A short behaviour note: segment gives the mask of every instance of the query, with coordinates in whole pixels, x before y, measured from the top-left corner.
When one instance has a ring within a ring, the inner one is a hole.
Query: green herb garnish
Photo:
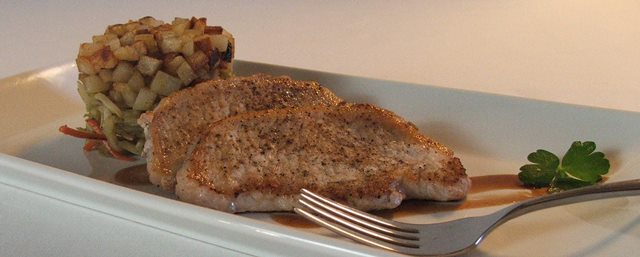
[[[549,192],[555,192],[594,184],[601,180],[603,175],[607,173],[610,167],[609,161],[607,160],[602,152],[595,152],[596,144],[590,141],[581,142],[575,140],[560,162],[559,158],[551,152],[544,150],[538,150],[528,155],[527,159],[534,164],[527,164],[521,167],[518,176],[521,182],[528,186],[539,187],[549,187]]]

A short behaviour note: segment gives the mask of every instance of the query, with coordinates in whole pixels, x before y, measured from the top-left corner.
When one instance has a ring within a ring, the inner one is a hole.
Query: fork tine
[[[408,247],[387,242],[374,238],[369,237],[365,235],[362,235],[342,226],[325,220],[301,208],[295,207],[294,211],[300,215],[312,221],[317,224],[330,230],[340,235],[358,242],[368,245],[373,246],[392,251],[399,252],[409,252],[414,249],[418,248],[420,246],[414,245]]]
[[[303,193],[300,198],[304,201],[298,201],[303,204],[309,208],[314,208],[309,205],[309,202],[314,204],[313,205],[319,206],[335,215],[339,216],[343,219],[359,224],[371,230],[389,235],[400,238],[411,240],[418,240],[419,238],[413,233],[406,232],[385,226],[378,225],[378,223],[373,223],[361,218],[357,216],[353,216],[349,214],[344,212],[340,209],[336,209],[333,205],[330,206],[323,202],[313,198]]]
[[[360,238],[353,235],[355,233],[365,236],[369,236],[368,240],[375,239],[387,242],[393,244],[397,246],[402,246],[412,248],[418,248],[419,246],[415,240],[409,240],[398,238],[365,228],[353,223],[338,216],[332,212],[339,211],[334,209],[330,210],[324,210],[322,207],[313,205],[313,203],[308,202],[304,199],[300,199],[299,202],[305,207],[321,215],[332,222],[334,226],[340,226],[341,229],[340,232],[347,230],[351,232],[350,238]],[[327,225],[325,221],[322,225]],[[314,217],[319,219],[319,217],[315,216]]]
[[[302,196],[306,195],[333,207],[376,224],[406,232],[415,233],[420,232],[415,228],[406,224],[394,221],[381,218],[355,209],[344,205],[339,204],[335,202],[324,197],[314,193],[306,189],[302,189]]]

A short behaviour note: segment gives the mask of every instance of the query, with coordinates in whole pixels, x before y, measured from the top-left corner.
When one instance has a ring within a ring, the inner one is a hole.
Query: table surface
[[[236,59],[375,78],[486,92],[551,101],[640,112],[639,88],[640,73],[635,70],[640,63],[640,1],[409,1],[369,1],[365,2],[345,1],[184,1],[177,4],[152,1],[49,1],[0,1],[0,78],[73,61],[80,42],[90,41],[92,35],[102,33],[106,25],[150,15],[168,22],[174,17],[207,16],[209,24],[219,24],[235,35],[237,46]],[[186,251],[191,256],[212,255],[213,246],[54,200],[0,183],[0,227],[0,256],[183,256]],[[70,224],[85,229],[70,231],[66,229]],[[221,255],[230,256],[235,254],[230,252]],[[77,226],[78,221],[87,226]]]

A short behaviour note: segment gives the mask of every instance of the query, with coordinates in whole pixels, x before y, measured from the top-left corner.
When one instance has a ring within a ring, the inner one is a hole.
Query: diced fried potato
[[[143,24],[153,27],[156,27],[161,25],[164,23],[160,20],[158,20],[152,17],[148,16],[141,18],[139,21]]]
[[[176,37],[178,36],[172,29],[171,25],[167,24],[165,24],[158,27],[154,30],[152,32],[156,41],[159,43],[163,40],[167,38]]]
[[[81,79],[82,83],[84,84],[86,88],[88,93],[96,93],[108,91],[110,87],[109,83],[103,81],[99,76],[95,75],[90,75]]]
[[[154,53],[158,51],[158,47],[155,39],[153,35],[151,34],[138,34],[134,36],[134,41],[140,41],[144,42],[145,45],[148,53]]]
[[[189,19],[179,18],[175,18],[173,22],[172,23],[173,27],[173,31],[178,35],[182,35],[186,29],[190,27],[190,23]]]
[[[80,71],[87,74],[93,74],[97,73],[101,69],[109,69],[113,68],[117,64],[117,60],[108,46],[103,46],[99,49],[94,49],[95,43],[91,46],[84,47],[83,54],[87,54],[92,51],[92,54],[88,55],[79,55],[76,61],[78,65]]]
[[[182,47],[180,51],[184,56],[190,56],[194,53],[195,49],[193,40],[189,37],[182,36],[181,39],[183,43]]]
[[[133,107],[134,104],[137,96],[137,93],[132,90],[127,83],[115,83],[114,82],[113,87],[115,91],[119,92],[122,97],[124,103],[129,107]]]
[[[101,79],[105,82],[109,82],[113,81],[113,70],[107,69],[101,69],[98,74]]]
[[[169,24],[160,24],[162,25],[155,27],[152,31],[152,35],[153,33],[157,41],[161,41],[163,37],[169,36],[171,37],[176,36],[172,29],[172,26]]]
[[[181,65],[186,62],[185,58],[179,55],[177,55],[170,59],[169,61],[165,62],[164,69],[167,73],[172,74],[176,74],[178,69],[180,66]]]
[[[108,92],[108,98],[117,106],[123,106],[125,105],[123,97],[121,93],[113,88],[113,83],[111,88]]]
[[[189,18],[185,18],[175,17],[173,21],[170,23],[174,26],[185,23],[190,27],[190,20]]]
[[[223,33],[223,28],[219,26],[206,26],[205,29],[204,33],[206,34],[213,35],[218,35]]]
[[[205,53],[208,53],[212,51],[213,49],[213,47],[211,37],[210,35],[203,35],[198,37],[193,40],[195,47],[196,48],[201,51]]]
[[[178,76],[184,85],[188,85],[194,80],[198,77],[187,62],[183,62],[181,66],[178,68],[176,72]]]
[[[195,18],[187,19],[177,18],[168,24],[150,17],[143,18],[125,23],[108,26],[103,34],[92,37],[90,43],[84,43],[80,45],[76,62],[79,71],[77,91],[85,104],[87,117],[98,120],[107,138],[109,146],[118,151],[127,151],[134,154],[140,154],[145,142],[143,130],[136,122],[141,112],[152,110],[160,99],[186,86],[191,86],[194,82],[214,78],[232,76],[232,61],[235,42],[231,34],[218,26],[207,26],[205,18]]]
[[[207,55],[202,51],[198,50],[199,51],[194,52],[194,54],[186,58],[187,61],[191,66],[193,70],[197,70],[203,68],[208,65],[209,59]]]
[[[196,30],[200,34],[204,34],[204,33],[206,26],[206,18],[197,18],[193,17],[191,20],[191,22],[193,25],[192,29]]]
[[[129,31],[123,35],[120,39],[120,42],[122,46],[125,46],[130,45],[134,43],[135,32],[133,31]]]
[[[104,44],[102,43],[82,43],[80,46],[78,56],[90,56],[94,54],[96,52],[104,47]]]
[[[124,35],[127,31],[125,26],[122,24],[116,24],[108,26],[105,32],[106,33],[111,33],[115,34],[120,37],[120,36]]]
[[[112,74],[112,77],[113,81],[118,82],[128,82],[133,74],[135,70],[133,65],[130,63],[125,61],[121,61],[116,67]]]
[[[186,29],[183,34],[182,36],[186,36],[193,39],[201,35],[197,30],[191,29]]]
[[[111,33],[104,33],[105,38],[106,36],[107,41],[110,41],[114,39],[119,39],[119,36],[117,34]]]
[[[92,55],[88,58],[96,70],[103,69],[109,69],[113,68],[117,65],[118,61],[111,50],[106,46],[104,46],[104,47],[97,51]]]
[[[140,21],[130,21],[125,24],[124,24],[127,31],[130,32],[134,32],[143,25],[145,25]],[[123,36],[124,38],[124,35]]]
[[[154,92],[160,95],[166,96],[170,94],[175,91],[179,90],[181,88],[182,84],[181,80],[166,73],[162,71],[158,71],[154,77],[150,85],[150,89]]]
[[[157,94],[152,91],[151,90],[146,88],[141,88],[137,96],[133,106],[133,110],[137,110],[142,111],[150,110],[153,106],[154,103],[157,96]]]
[[[76,63],[79,71],[84,74],[94,75],[95,74],[98,72],[91,62],[88,57],[79,57],[76,59]]]
[[[132,45],[132,46],[135,50],[139,56],[147,55],[148,51],[147,52],[147,48],[144,42],[140,41],[135,41]]]
[[[127,84],[131,89],[133,91],[137,93],[137,92],[145,86],[145,82],[143,77],[141,73],[139,71],[135,70],[132,75],[130,79],[128,80]]]
[[[109,34],[98,35],[94,35],[92,38],[92,42],[95,43],[100,43],[105,44],[110,41],[114,39],[118,39],[118,36],[114,34],[109,33]]]
[[[182,42],[179,37],[166,37],[161,41],[160,46],[161,51],[165,54],[170,53],[178,52],[181,50],[182,46]]]
[[[136,61],[140,59],[140,56],[134,47],[130,46],[125,46],[118,48],[114,53],[115,57],[119,59],[119,60],[132,61]]]
[[[96,35],[92,36],[92,41],[94,44],[97,43],[102,43],[104,44],[107,40],[105,36],[106,35]]]
[[[223,35],[219,34],[221,35],[214,35],[210,37],[212,45],[220,52],[224,52],[227,50],[228,42],[229,44],[227,37]]]
[[[109,45],[110,50],[114,51],[121,47],[120,40],[117,38],[115,38],[110,40],[106,43],[108,47]]]
[[[148,56],[142,56],[139,61],[137,66],[136,67],[143,75],[152,76],[157,72],[160,67],[162,63],[162,61]]]
[[[145,25],[140,25],[140,26],[134,29],[134,34],[136,35],[141,34],[146,34],[150,33],[150,29],[149,26]],[[135,40],[135,37],[134,35],[134,37]]]

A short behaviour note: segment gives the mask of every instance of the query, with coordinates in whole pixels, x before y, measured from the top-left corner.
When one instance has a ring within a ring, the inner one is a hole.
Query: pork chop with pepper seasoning
[[[340,104],[338,105],[310,106],[242,113],[216,122],[207,129],[206,134],[187,157],[182,168],[177,173],[176,195],[184,201],[228,212],[267,211],[287,211],[292,210],[302,187],[308,189],[363,210],[384,209],[397,207],[403,199],[428,199],[441,201],[456,200],[464,198],[470,186],[470,181],[460,161],[447,147],[419,133],[416,127],[389,111],[365,104]]]
[[[143,153],[147,159],[147,168],[151,182],[168,191],[173,191],[175,186],[175,173],[182,165],[183,161],[189,154],[190,148],[199,141],[209,125],[224,118],[245,112],[272,109],[297,107],[309,105],[318,105],[329,106],[339,104],[342,100],[316,82],[293,80],[287,77],[278,77],[262,74],[245,77],[237,77],[225,80],[212,80],[201,83],[191,88],[187,88],[176,92],[164,98],[152,112],[143,113],[138,121],[145,131],[146,141]]]

